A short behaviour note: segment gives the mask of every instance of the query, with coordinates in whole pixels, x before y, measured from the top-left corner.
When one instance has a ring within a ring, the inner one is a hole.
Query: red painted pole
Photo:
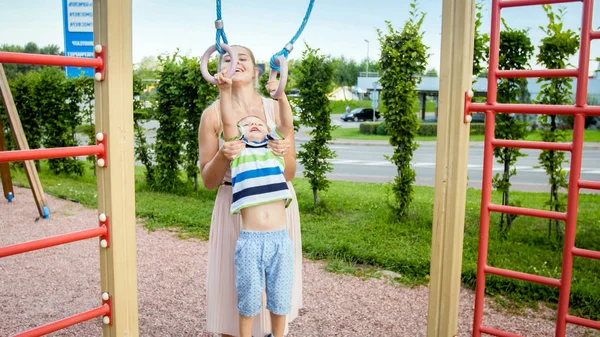
[[[499,70],[496,74],[498,78],[532,78],[543,77],[547,78],[566,77],[578,77],[578,69],[552,69],[550,70]]]
[[[583,146],[583,138],[585,126],[585,110],[575,114],[574,118],[573,141],[573,150],[571,155],[568,192],[567,211],[563,249],[561,277],[561,284],[558,303],[557,322],[555,333],[556,337],[565,337],[572,278],[573,256],[572,251],[574,247],[575,241],[579,196],[579,184],[581,173],[582,150]],[[575,106],[582,108],[586,107],[587,96],[590,49],[591,42],[590,38],[593,8],[593,0],[583,0],[583,7],[579,60],[579,73],[578,77],[575,101]]]
[[[572,147],[572,143],[563,143],[541,142],[530,141],[510,140],[494,139],[492,142],[493,146],[497,147],[520,148],[535,149],[546,150],[567,151],[571,151]]]
[[[27,331],[13,336],[14,337],[36,337],[45,335],[65,328],[91,319],[109,314],[111,310],[107,304],[102,306],[83,313],[79,314],[36,328]]]
[[[485,269],[486,273],[492,274],[505,277],[512,278],[516,279],[550,286],[559,287],[561,282],[557,279],[551,278],[519,272],[493,267],[487,266]]]
[[[46,159],[72,157],[90,155],[102,155],[105,151],[104,145],[101,143],[96,145],[82,146],[57,148],[41,149],[26,150],[4,151],[0,152],[0,163],[5,162]]]
[[[503,331],[493,328],[485,326],[481,326],[481,332],[494,336],[501,337],[523,337],[523,336],[504,331]]]
[[[489,211],[504,213],[536,217],[548,219],[552,219],[562,221],[566,220],[567,217],[565,213],[543,210],[524,208],[512,206],[499,205],[495,204],[489,204],[488,207]]]
[[[500,3],[501,8],[516,7],[531,6],[536,5],[551,4],[549,5],[555,4],[575,2],[581,2],[581,0],[504,0]]]
[[[594,321],[591,320],[578,317],[567,315],[566,320],[569,323],[575,324],[586,327],[595,329],[600,330],[600,322]]]
[[[50,55],[35,54],[8,52],[0,52],[0,63],[30,64],[35,65],[62,66],[67,66],[91,68],[102,68],[104,62],[101,57],[90,58],[74,57]]]
[[[106,235],[108,231],[104,225],[96,228],[70,233],[46,238],[8,246],[0,247],[0,258],[32,251],[50,247],[73,242]]]
[[[541,114],[554,115],[571,115],[579,113],[584,113],[589,116],[600,116],[600,106],[579,106],[557,105],[515,104],[496,104],[476,103],[471,103],[469,107],[470,112],[480,112],[491,111],[503,113]]]
[[[473,328],[473,337],[480,337],[483,317],[486,275],[485,270],[487,263],[487,255],[488,251],[490,211],[488,207],[491,203],[491,193],[493,158],[493,144],[495,125],[495,114],[493,110],[484,109],[486,116],[482,186],[482,194],[480,214],[480,226],[476,280],[476,289]],[[492,0],[492,9],[490,43],[490,51],[488,75],[487,102],[486,106],[495,105],[497,98],[497,73],[499,66],[500,14],[500,0]]]
[[[488,326],[482,326],[480,331],[489,335],[501,337],[523,337],[523,336],[508,332],[492,328]]]

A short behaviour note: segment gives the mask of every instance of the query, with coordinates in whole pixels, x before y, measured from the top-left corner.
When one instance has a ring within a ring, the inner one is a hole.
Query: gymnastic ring
[[[287,59],[283,55],[279,55],[276,59],[275,63],[279,65],[280,69],[279,70],[280,76],[279,85],[277,90],[270,92],[271,97],[275,99],[279,98],[284,92],[287,81],[288,73]],[[277,70],[271,70],[269,80],[275,80],[277,77]]]
[[[208,72],[208,63],[211,56],[216,50],[216,45],[213,45],[207,49],[202,58],[201,65],[201,72],[205,80],[213,84],[217,84],[216,80],[213,75]],[[227,44],[221,43],[220,45],[222,49],[229,53],[230,59],[231,64],[229,69],[225,76],[225,77],[230,78],[234,75],[237,65],[237,55],[234,49],[228,46]]]

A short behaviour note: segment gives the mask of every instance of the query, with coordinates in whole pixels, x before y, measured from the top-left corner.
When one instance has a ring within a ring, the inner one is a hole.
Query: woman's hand
[[[220,73],[215,74],[214,78],[216,79],[217,85],[221,91],[230,91],[231,89],[232,83],[232,79],[230,78],[225,77],[226,72],[227,74],[227,69],[223,69]]]
[[[291,145],[290,141],[286,138],[287,139],[271,140],[267,141],[267,145],[276,156],[283,157],[288,153],[291,147]]]
[[[267,92],[271,93],[277,91],[279,84],[280,81],[277,79],[270,79],[265,86]],[[285,91],[284,93],[283,92],[281,96],[285,96]]]
[[[236,140],[232,141],[224,142],[222,147],[220,151],[221,151],[224,156],[230,161],[234,159],[239,156],[239,155],[245,147],[245,143],[241,140]]]

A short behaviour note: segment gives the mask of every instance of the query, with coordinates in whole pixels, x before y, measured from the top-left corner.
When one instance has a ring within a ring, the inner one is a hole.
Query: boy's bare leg
[[[239,321],[240,337],[252,337],[252,335],[253,321],[254,317],[248,317],[241,315],[239,315]]]
[[[283,337],[284,335],[286,319],[286,315],[277,315],[272,313],[270,314],[271,322],[272,333],[274,337]]]

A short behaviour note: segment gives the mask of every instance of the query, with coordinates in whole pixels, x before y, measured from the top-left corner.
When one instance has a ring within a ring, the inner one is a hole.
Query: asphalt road
[[[330,176],[333,179],[354,181],[377,182],[384,182],[391,181],[395,175],[395,166],[383,156],[392,154],[392,147],[385,145],[363,145],[331,144],[330,148],[337,153],[337,158],[333,159],[334,169]],[[520,158],[516,164],[517,175],[511,178],[514,190],[539,191],[548,191],[548,179],[543,168],[539,167],[538,159],[540,151],[534,150],[522,150],[528,156]],[[417,184],[430,186],[434,185],[436,159],[436,142],[423,142],[415,152],[412,165],[416,173]],[[483,147],[479,144],[472,144],[469,150],[468,165],[468,172],[469,186],[481,189],[481,184],[483,169]],[[581,179],[595,181],[600,181],[600,149],[585,148],[583,154]],[[494,162],[493,174],[502,172],[503,168],[501,164]],[[301,151],[300,144],[306,142],[300,139],[296,150]],[[300,164],[297,175],[301,176],[303,168]],[[565,170],[570,169],[566,163]]]
[[[345,144],[343,141],[329,145],[337,154],[337,158],[333,159],[334,171],[328,175],[331,179],[340,180],[372,182],[384,182],[391,181],[395,175],[395,167],[383,156],[392,154],[392,147],[384,143],[379,145],[365,144]],[[514,190],[533,191],[548,191],[548,179],[543,169],[539,167],[538,159],[540,151],[536,150],[522,150],[527,156],[519,159],[516,165],[517,173],[511,180]],[[414,155],[413,166],[416,172],[416,183],[420,185],[434,186],[436,149],[436,142],[422,142]],[[468,182],[470,187],[481,188],[481,184],[483,168],[483,150],[482,143],[471,142],[468,160]],[[595,181],[600,181],[600,146],[585,147],[583,154],[582,170],[581,179]],[[332,115],[332,123],[345,128],[357,128],[360,123],[339,121],[339,115]],[[306,135],[301,132],[297,135],[297,151],[301,150],[301,145],[307,141]],[[502,165],[495,162],[493,172],[497,173],[502,172]],[[147,134],[149,143],[154,141],[154,133],[151,129]],[[299,162],[297,176],[302,176],[303,167]],[[144,126],[152,128],[158,126],[152,123]],[[592,191],[582,190],[583,194]],[[569,169],[567,163],[565,169]]]
[[[330,145],[331,149],[337,153],[337,157],[333,159],[334,169],[329,175],[330,179],[371,182],[387,182],[392,180],[396,174],[395,166],[384,157],[393,153],[391,146],[384,144],[380,145],[348,144],[340,141]],[[549,191],[548,179],[543,168],[539,166],[538,158],[541,151],[535,150],[521,150],[528,156],[520,158],[516,163],[517,175],[511,178],[514,190],[533,191]],[[434,186],[436,155],[436,142],[421,142],[419,147],[415,152],[412,165],[416,173],[416,183],[420,185]],[[468,182],[470,187],[481,188],[483,169],[483,150],[482,143],[471,142],[468,159]],[[600,146],[584,147],[581,174],[582,180],[600,181]],[[361,122],[343,122],[339,120],[339,115],[332,115],[332,124],[345,128],[357,128]],[[493,175],[503,171],[503,165],[494,161]],[[301,150],[300,145],[307,140],[300,137],[297,143],[297,151]],[[298,176],[302,176],[303,168],[299,162]],[[596,192],[598,191],[580,190],[584,193]],[[563,168],[569,170],[568,162]],[[567,159],[570,159],[570,153],[567,153]]]

